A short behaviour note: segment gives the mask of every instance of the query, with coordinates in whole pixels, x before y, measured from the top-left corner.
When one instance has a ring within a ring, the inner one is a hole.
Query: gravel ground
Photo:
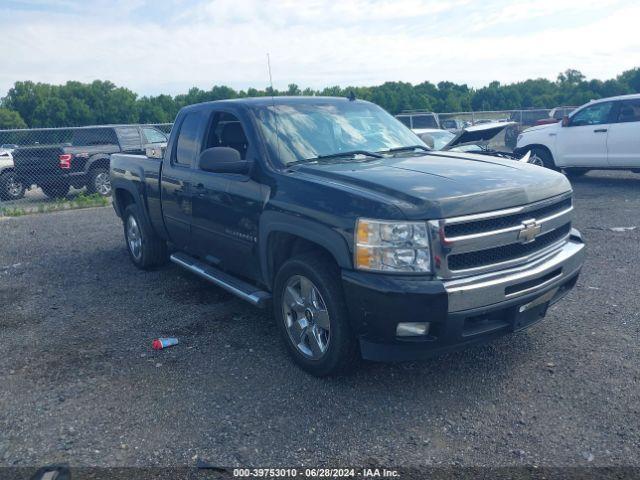
[[[110,207],[0,219],[0,441],[0,466],[29,466],[65,461],[78,466],[155,466],[194,465],[198,458],[226,466],[363,465],[375,464],[412,466],[433,465],[514,466],[528,464],[547,466],[640,465],[640,376],[639,321],[640,175],[621,173],[592,173],[574,182],[578,225],[588,242],[588,259],[576,290],[551,310],[546,320],[527,331],[502,338],[492,344],[422,362],[390,365],[367,363],[350,376],[328,379],[311,378],[290,363],[270,317],[172,265],[150,273],[135,269],[126,255],[120,223]],[[152,338],[163,335],[178,335],[181,345],[158,353],[150,349]],[[639,227],[618,233],[609,227]]]

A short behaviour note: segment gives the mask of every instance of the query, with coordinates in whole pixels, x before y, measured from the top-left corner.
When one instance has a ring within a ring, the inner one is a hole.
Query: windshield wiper
[[[370,157],[375,158],[385,158],[380,153],[372,152],[364,150],[353,150],[351,151],[339,152],[331,154],[320,155],[311,158],[294,161],[287,164],[289,166],[297,164],[314,162],[321,160],[337,158],[354,157],[358,155]]]
[[[393,153],[406,151],[410,151],[414,150],[419,149],[426,151],[430,151],[432,150],[423,145],[410,145],[412,146],[407,146],[397,147],[386,150],[384,150],[377,153]]]

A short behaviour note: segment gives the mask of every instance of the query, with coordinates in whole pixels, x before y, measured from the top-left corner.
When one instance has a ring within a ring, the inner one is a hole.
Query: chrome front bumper
[[[578,231],[573,229],[567,242],[551,253],[532,262],[508,269],[444,282],[445,289],[448,295],[448,312],[452,313],[484,307],[489,307],[495,304],[516,299],[522,296],[528,296],[539,291],[547,291],[555,285],[559,285],[579,272],[584,261],[585,254],[584,250],[585,246]]]

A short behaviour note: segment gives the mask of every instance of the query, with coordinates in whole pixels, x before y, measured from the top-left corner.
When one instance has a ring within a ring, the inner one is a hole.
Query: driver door
[[[196,164],[193,186],[192,236],[194,249],[199,257],[211,264],[236,275],[251,279],[257,279],[260,271],[257,254],[258,220],[264,204],[262,185],[251,178],[250,173],[242,174],[216,173],[204,171]],[[247,139],[242,122],[234,115],[228,112],[213,110],[208,125],[208,131],[205,136],[206,142],[203,149],[214,147],[229,147],[238,150],[242,159],[253,159],[256,150]]]
[[[568,126],[558,129],[556,164],[560,167],[588,167],[595,168],[608,166],[607,139],[610,126],[613,102],[600,102],[577,111],[570,119]]]

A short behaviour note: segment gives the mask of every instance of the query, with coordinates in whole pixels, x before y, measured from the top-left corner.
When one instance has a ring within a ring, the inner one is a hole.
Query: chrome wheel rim
[[[17,197],[21,194],[23,187],[21,183],[16,181],[15,177],[11,176],[8,186],[8,194],[12,197]]]
[[[296,275],[289,279],[285,286],[282,301],[282,310],[286,329],[290,340],[300,354],[312,360],[318,360],[324,356],[328,350],[330,339],[330,317],[325,303],[317,287],[307,277]]]
[[[536,154],[532,154],[529,160],[529,163],[539,166],[544,167],[544,163],[542,159],[538,156]]]
[[[142,239],[141,232],[136,220],[133,216],[129,216],[127,220],[127,241],[129,249],[132,255],[136,260],[140,260],[142,255]]]
[[[104,196],[108,195],[111,191],[111,187],[109,174],[105,172],[100,172],[95,178],[94,182],[95,190],[100,194]]]

